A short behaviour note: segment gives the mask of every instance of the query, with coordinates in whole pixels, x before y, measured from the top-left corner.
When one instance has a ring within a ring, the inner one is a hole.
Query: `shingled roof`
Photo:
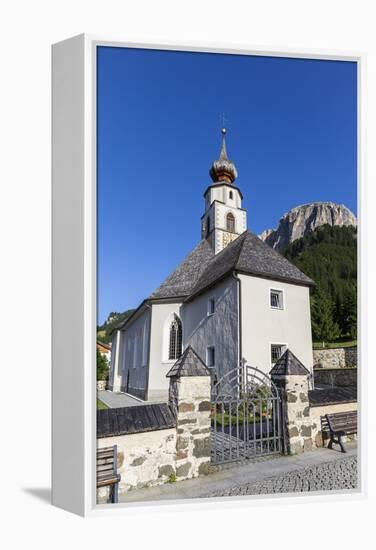
[[[167,403],[158,403],[135,406],[109,409],[97,410],[97,437],[100,438],[152,431],[176,427],[176,421],[172,412]]]
[[[249,231],[245,231],[237,238],[220,252],[215,255],[208,241],[204,239],[193,249],[173,272],[137,309],[132,315],[117,328],[122,328],[131,322],[145,304],[152,300],[177,299],[188,301],[207,289],[218,281],[234,272],[245,273],[260,277],[308,286],[314,285],[314,282],[278,252]]]
[[[193,349],[190,345],[189,345],[179,359],[175,362],[173,366],[167,374],[166,377],[183,376],[210,376],[210,371],[202,360]]]
[[[150,299],[168,298],[175,297],[184,297],[190,294],[198,279],[204,270],[209,264],[214,257],[214,253],[208,242],[204,239],[195,247],[169,277],[150,295]]]
[[[271,370],[269,374],[272,375],[309,375],[310,373],[306,367],[302,363],[293,353],[290,349],[287,349],[283,355],[279,359]]]
[[[279,253],[264,242],[251,232],[245,231],[234,241],[227,246],[212,259],[197,281],[190,294],[189,299],[203,291],[217,281],[233,271],[245,273],[261,277],[309,286],[315,283]]]

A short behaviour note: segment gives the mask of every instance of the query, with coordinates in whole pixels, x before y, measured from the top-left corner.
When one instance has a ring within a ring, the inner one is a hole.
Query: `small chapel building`
[[[134,312],[113,334],[109,388],[114,391],[126,392],[144,400],[155,401],[167,400],[169,379],[165,376],[189,344],[213,372],[218,379],[245,359],[248,364],[268,373],[288,347],[311,372],[313,366],[310,308],[310,289],[314,282],[280,254],[247,229],[247,213],[242,206],[243,194],[235,182],[238,175],[235,165],[227,156],[225,136],[226,130],[222,128],[222,143],[219,159],[215,160],[210,170],[212,182],[204,192],[205,210],[201,220],[201,240],[182,262],[150,296],[144,300]]]

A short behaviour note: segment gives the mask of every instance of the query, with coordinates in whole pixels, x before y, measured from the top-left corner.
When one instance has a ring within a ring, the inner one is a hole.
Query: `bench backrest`
[[[117,475],[117,445],[114,446],[97,449],[97,480],[102,480],[100,479],[106,478],[112,475]]]
[[[326,415],[327,421],[328,419],[329,428],[334,431],[340,430],[345,431],[349,429],[354,429],[357,425],[357,411],[349,411],[347,412],[335,413]]]

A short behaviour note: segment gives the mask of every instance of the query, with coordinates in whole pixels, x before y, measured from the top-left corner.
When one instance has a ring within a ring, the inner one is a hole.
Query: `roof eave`
[[[122,330],[133,320],[138,317],[138,316],[142,311],[146,305],[147,306],[150,301],[149,299],[144,299],[141,303],[135,310],[123,323],[118,326],[115,327],[111,330],[110,335],[114,334],[116,330]]]
[[[224,181],[222,182],[217,182],[212,184],[208,186],[203,195],[204,199],[209,190],[214,187],[225,186],[238,191],[243,201],[243,197],[244,198],[240,188],[233,184]]]
[[[250,270],[240,269],[236,268],[235,271],[240,274],[247,275],[259,278],[265,278],[263,279],[273,280],[290,284],[299,285],[297,286],[315,287],[316,283],[312,280],[304,281],[290,277],[284,277],[268,274],[266,273],[254,272]]]
[[[232,266],[228,271],[218,278],[201,289],[189,295],[183,302],[187,303],[193,300],[200,295],[204,293],[216,285],[216,284],[221,282],[232,275],[234,272],[234,270]]]
[[[122,324],[118,326],[113,328],[110,334],[112,334],[117,330],[123,330],[137,318],[139,314],[141,314],[143,310],[150,306],[154,304],[164,303],[168,303],[183,302],[187,295],[180,295],[180,296],[149,298],[145,299],[136,309]]]

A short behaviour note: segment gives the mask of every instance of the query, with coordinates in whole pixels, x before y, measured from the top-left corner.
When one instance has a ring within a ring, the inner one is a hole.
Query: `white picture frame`
[[[358,375],[360,423],[360,493],[365,495],[365,440],[362,421],[366,405],[365,398],[366,366],[362,351],[366,345],[364,340],[365,298],[362,291],[365,287],[365,271],[361,268],[365,247],[364,233],[365,221],[365,91],[365,54],[322,51],[277,50],[247,46],[240,48],[225,44],[137,44],[83,34],[53,45],[52,51],[52,141],[53,274],[52,385],[52,501],[54,505],[83,516],[112,513],[115,506],[97,506],[95,486],[96,412],[95,348],[96,334],[96,79],[96,47],[109,46],[203,52],[352,61],[358,65],[358,184],[359,224],[359,332],[359,359],[362,365],[362,373]],[[352,498],[333,494],[305,496],[306,499],[321,498],[325,499]],[[70,325],[70,343],[66,347],[66,328]],[[130,506],[120,503],[115,509]],[[70,396],[68,409],[66,405],[66,395]],[[281,495],[272,498],[283,500]],[[302,497],[294,496],[292,500]]]

